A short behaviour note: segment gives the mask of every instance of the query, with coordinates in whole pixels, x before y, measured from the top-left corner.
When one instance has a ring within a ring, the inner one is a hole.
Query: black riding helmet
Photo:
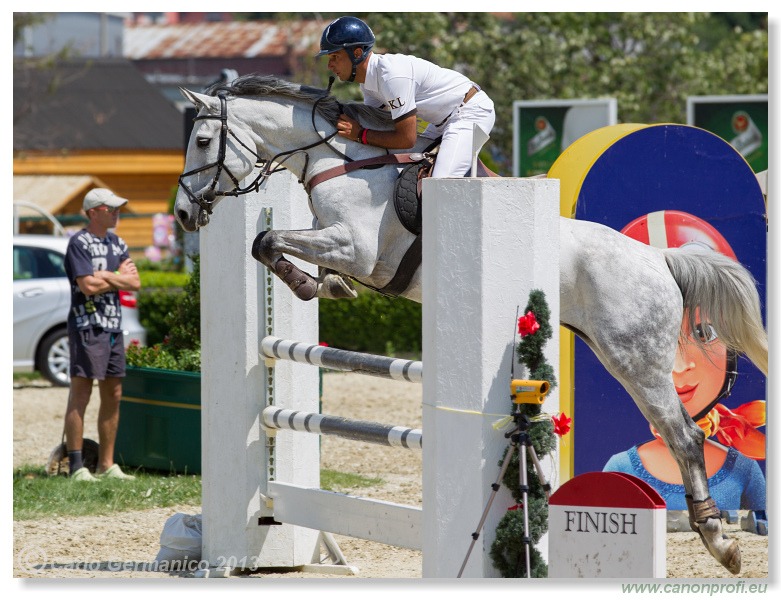
[[[321,37],[320,52],[315,56],[317,57],[343,50],[347,52],[353,66],[350,81],[354,80],[357,66],[364,61],[375,42],[375,37],[368,25],[356,17],[344,16],[335,20],[326,27]],[[363,51],[361,57],[356,58],[351,50],[359,46]]]

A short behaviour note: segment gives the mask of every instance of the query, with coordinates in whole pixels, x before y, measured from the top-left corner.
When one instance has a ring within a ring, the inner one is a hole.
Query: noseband
[[[220,93],[218,97],[220,102],[220,116],[210,114],[195,116],[194,121],[212,119],[221,121],[219,148],[216,161],[186,172],[179,176],[178,184],[185,191],[191,203],[197,204],[201,209],[211,216],[215,202],[218,198],[229,196],[237,197],[259,189],[268,177],[274,173],[285,169],[284,163],[296,153],[305,152],[305,163],[302,175],[302,180],[306,174],[309,158],[307,150],[329,141],[336,135],[336,131],[314,143],[298,148],[280,153],[269,160],[261,159],[257,153],[242,142],[228,126],[227,101],[224,93]],[[258,174],[252,182],[245,188],[241,188],[239,181],[225,164],[228,134],[242,147],[255,157],[257,166],[261,167]],[[212,168],[216,168],[216,172],[207,190],[200,196],[196,195],[193,191],[185,182],[185,178]],[[235,187],[229,191],[218,190],[217,186],[223,170],[228,176]]]

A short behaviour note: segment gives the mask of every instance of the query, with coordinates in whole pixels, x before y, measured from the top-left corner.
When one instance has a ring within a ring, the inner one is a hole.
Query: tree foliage
[[[513,102],[518,100],[616,97],[620,122],[655,123],[663,122],[684,123],[688,95],[759,94],[768,92],[768,43],[767,14],[758,13],[397,13],[357,14],[371,26],[377,37],[376,51],[411,54],[460,71],[483,87],[496,104],[497,120],[488,146],[504,175],[511,170],[513,114]],[[356,97],[358,86],[336,84],[334,91],[347,97]],[[314,64],[324,83],[328,77],[324,62]]]

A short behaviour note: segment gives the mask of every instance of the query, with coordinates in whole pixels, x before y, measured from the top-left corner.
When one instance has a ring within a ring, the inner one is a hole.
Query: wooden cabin
[[[158,213],[168,213],[184,163],[184,116],[126,59],[82,59],[48,64],[43,61],[17,60],[14,66],[14,117],[13,148],[14,202],[30,203],[48,210],[69,229],[78,229],[85,221],[81,212],[81,203],[86,192],[95,187],[106,187],[129,200],[122,213],[117,230],[137,256],[153,243],[152,217]],[[22,206],[20,231],[35,230],[37,221],[23,218],[31,213]]]

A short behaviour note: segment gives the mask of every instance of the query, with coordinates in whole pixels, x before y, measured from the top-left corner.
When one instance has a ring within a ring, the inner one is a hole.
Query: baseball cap
[[[91,190],[85,195],[83,203],[83,209],[85,212],[96,207],[103,205],[113,208],[121,207],[129,201],[118,196],[108,189],[102,188],[96,188]]]

